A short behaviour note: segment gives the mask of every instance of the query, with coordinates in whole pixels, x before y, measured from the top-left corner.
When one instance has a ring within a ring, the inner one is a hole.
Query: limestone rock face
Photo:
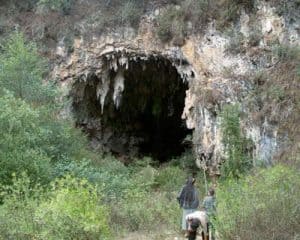
[[[193,146],[196,153],[196,159],[198,166],[208,169],[211,174],[218,174],[220,165],[224,158],[224,153],[219,114],[225,104],[240,103],[244,115],[242,122],[242,129],[244,134],[253,141],[254,146],[252,150],[254,158],[270,164],[273,156],[279,152],[284,143],[284,137],[278,134],[278,125],[270,120],[270,116],[264,116],[263,122],[259,122],[254,119],[254,113],[259,107],[255,101],[251,108],[248,101],[255,84],[248,79],[256,72],[273,67],[274,59],[269,60],[265,58],[266,53],[270,51],[270,43],[274,41],[285,43],[299,44],[299,32],[296,25],[292,26],[286,23],[284,19],[276,14],[268,4],[262,1],[256,16],[260,37],[258,45],[252,46],[247,44],[251,36],[250,18],[244,11],[241,15],[240,27],[234,30],[241,33],[245,40],[242,46],[245,50],[237,54],[231,54],[227,50],[231,40],[227,35],[216,30],[213,21],[207,28],[204,33],[191,35],[180,48],[161,43],[155,34],[152,18],[146,16],[140,26],[138,34],[124,34],[130,32],[130,29],[120,29],[120,34],[92,37],[88,42],[79,37],[74,42],[74,51],[67,57],[61,43],[57,48],[57,55],[60,63],[52,70],[53,77],[59,80],[61,84],[72,99],[73,105],[80,102],[85,98],[94,100],[93,94],[101,109],[100,119],[93,119],[84,114],[85,118],[76,121],[87,130],[97,131],[91,143],[99,149],[106,145],[112,134],[109,128],[103,128],[101,114],[105,114],[105,104],[110,100],[118,109],[127,98],[123,94],[127,86],[123,79],[131,77],[130,72],[132,68],[140,68],[142,72],[150,68],[150,64],[171,65],[162,69],[170,71],[173,66],[182,82],[186,82],[188,87],[185,91],[184,107],[181,112],[181,116],[187,127],[193,131]],[[134,147],[139,138],[130,138],[120,135],[117,142],[110,142],[110,149],[114,149],[115,152],[122,153],[127,150],[117,149],[129,144],[132,151],[136,151]],[[168,108],[163,108],[172,115],[172,104],[168,104]],[[143,92],[141,88],[141,97],[135,100],[143,102]],[[87,91],[89,87],[95,89],[95,93]],[[159,9],[154,13],[159,16]],[[154,76],[158,73],[154,72]]]

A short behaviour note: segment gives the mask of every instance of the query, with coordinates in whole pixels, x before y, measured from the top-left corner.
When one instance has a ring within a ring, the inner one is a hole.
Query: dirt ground
[[[129,233],[123,236],[119,236],[116,240],[185,240],[188,238],[184,238],[183,234],[174,232],[153,233],[136,232],[132,233]],[[198,235],[197,240],[201,240],[201,237],[199,236]]]

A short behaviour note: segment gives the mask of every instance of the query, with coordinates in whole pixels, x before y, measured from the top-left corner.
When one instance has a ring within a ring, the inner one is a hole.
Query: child
[[[208,217],[208,225],[211,232],[212,240],[214,240],[215,230],[213,224],[213,220],[215,219],[216,215],[216,205],[215,192],[213,188],[210,188],[208,192],[208,196],[205,197],[203,201],[203,205],[206,213]]]

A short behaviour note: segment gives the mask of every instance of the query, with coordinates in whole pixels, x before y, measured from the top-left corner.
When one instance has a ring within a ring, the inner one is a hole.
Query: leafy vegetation
[[[57,114],[59,108],[54,103],[55,89],[42,82],[42,74],[45,70],[45,65],[36,50],[31,43],[26,43],[23,36],[17,32],[8,39],[8,43],[4,45],[3,52],[0,57],[0,80],[2,96],[0,98],[1,107],[0,112],[0,131],[1,135],[0,146],[0,161],[2,166],[0,171],[1,183],[9,183],[13,172],[19,174],[23,171],[27,171],[28,176],[45,183],[50,180],[53,174],[53,170],[52,166],[59,162],[67,162],[71,160],[79,160],[90,155],[86,148],[86,141],[82,134],[79,130],[74,129],[69,123],[58,119]]]
[[[225,149],[227,154],[227,158],[225,162],[222,166],[223,170],[223,177],[229,177],[229,176],[233,177],[238,178],[250,168],[252,163],[251,163],[250,159],[247,155],[247,150],[248,140],[242,134],[240,126],[240,111],[238,105],[226,105],[223,109],[220,115],[221,117],[222,136]]]
[[[0,84],[1,90],[6,89],[13,93],[15,97],[23,99],[29,102],[40,103],[49,102],[54,99],[55,93],[54,89],[48,84],[43,84],[43,75],[47,69],[46,62],[38,55],[35,44],[25,41],[23,34],[16,32],[8,37],[8,38],[2,46],[2,53],[0,56]]]
[[[144,159],[127,167],[111,156],[99,156],[89,149],[84,135],[73,127],[72,123],[59,119],[58,114],[60,107],[56,102],[57,90],[43,80],[47,71],[47,63],[38,53],[36,45],[25,40],[23,34],[17,33],[10,36],[1,47],[0,58],[0,166],[0,239],[100,239],[112,239],[115,235],[125,231],[155,231],[163,226],[169,229],[177,229],[180,213],[175,195],[194,166],[194,160],[192,154],[186,154],[168,164],[156,168]],[[243,135],[240,129],[240,116],[239,107],[235,105],[227,105],[221,114],[224,144],[228,159],[223,166],[223,179],[217,191],[218,209],[217,229],[223,239],[297,239],[299,235],[299,197],[300,181],[298,172],[287,167],[279,166],[260,170],[252,176],[245,175],[252,166],[247,152],[252,145]],[[282,154],[279,161],[299,169],[300,163],[299,127],[300,105],[299,80],[300,74],[299,47],[278,45],[273,52],[277,57],[278,61],[272,71],[260,75],[261,83],[257,90],[261,103],[261,114],[271,116],[274,122],[279,123],[281,132],[288,131],[291,143]],[[252,12],[254,8],[254,1],[226,1],[185,0],[187,1],[171,1],[179,6],[171,5],[157,17],[158,25],[158,35],[162,41],[180,42],[188,32],[202,29],[208,19],[215,16],[219,27],[228,26],[235,22],[242,7]],[[128,1],[106,0],[109,18],[103,13],[101,25],[137,26],[145,8],[146,1]],[[54,1],[40,0],[37,4],[45,9],[68,13],[74,1],[66,0]],[[38,1],[15,1],[18,7],[28,10],[35,7]],[[231,46],[232,50],[243,51],[244,39],[237,37]],[[250,38],[249,46],[257,46],[261,37],[259,29]],[[200,192],[203,192],[203,184],[199,176]],[[290,12],[289,2],[282,1]],[[188,27],[188,22],[192,22],[192,29]]]
[[[256,239],[295,239],[299,238],[300,228],[300,210],[299,206],[300,188],[300,174],[295,170],[281,166],[277,166],[270,169],[263,169],[252,176],[248,176],[241,180],[228,179],[220,184],[217,194],[218,204],[218,218],[216,223],[218,231],[222,239],[226,240],[241,239],[245,240]]]
[[[30,181],[31,180],[24,174],[19,178],[14,178],[12,186],[5,186],[1,196],[4,198],[4,203],[0,208],[0,239],[82,239],[110,239],[110,232],[108,224],[108,213],[106,208],[101,202],[102,197],[100,191],[86,181],[73,178],[69,176],[59,180],[54,181],[51,185],[50,191],[46,192],[37,185]]]
[[[38,8],[39,8],[44,11],[51,10],[57,11],[59,10],[66,14],[69,13],[70,10],[73,3],[73,0],[39,0],[37,3]]]
[[[184,26],[183,11],[173,6],[171,6],[167,8],[163,14],[159,15],[158,19],[158,23],[159,25],[157,29],[157,33],[159,38],[164,42],[168,42],[169,41],[174,37],[183,37]]]

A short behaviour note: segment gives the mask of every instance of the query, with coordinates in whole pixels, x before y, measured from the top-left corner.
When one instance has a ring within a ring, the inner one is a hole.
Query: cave
[[[166,58],[156,56],[150,57],[130,58],[126,61],[120,64],[120,60],[116,62],[112,63],[112,59],[119,59],[115,56],[104,60],[103,69],[100,75],[93,72],[89,73],[85,81],[78,81],[74,84],[72,93],[73,97],[72,107],[77,126],[83,129],[90,139],[93,147],[100,150],[111,153],[117,156],[132,157],[140,157],[149,156],[160,162],[164,162],[180,155],[191,147],[188,141],[184,140],[193,132],[186,127],[185,121],[181,118],[185,102],[186,91],[188,88],[188,81],[179,74],[177,69],[172,61]]]

